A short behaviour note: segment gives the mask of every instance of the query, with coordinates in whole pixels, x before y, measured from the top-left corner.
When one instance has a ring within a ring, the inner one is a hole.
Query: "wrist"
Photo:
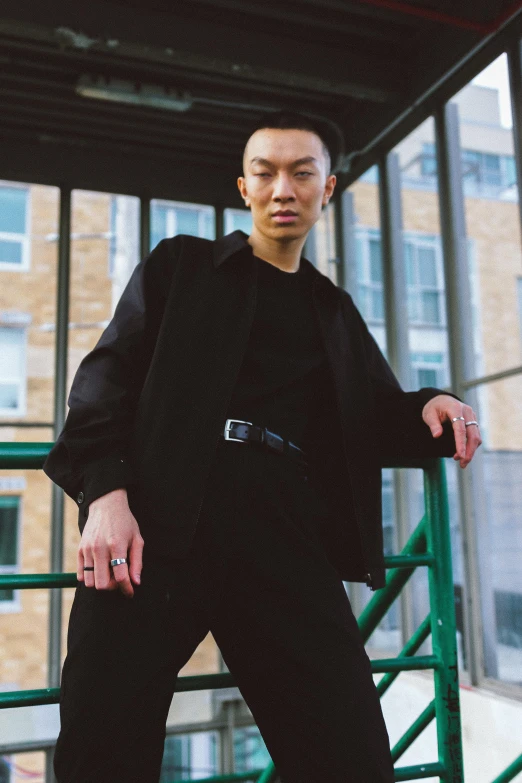
[[[127,490],[124,488],[117,488],[93,500],[89,504],[91,508],[98,506],[113,505],[128,505]]]

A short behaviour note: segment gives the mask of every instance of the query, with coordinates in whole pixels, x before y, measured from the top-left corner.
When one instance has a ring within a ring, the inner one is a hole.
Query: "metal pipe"
[[[463,759],[456,629],[448,498],[444,462],[439,458],[435,467],[424,473],[424,492],[427,519],[426,532],[428,550],[437,557],[428,574],[432,644],[434,654],[444,663],[434,671],[435,698],[438,752],[439,760],[447,771],[447,780],[456,781],[464,780]]]
[[[147,196],[140,196],[140,258],[145,258],[151,252],[151,199]]]
[[[515,39],[508,52],[508,63],[511,101],[516,172],[518,189],[518,202],[521,231],[522,229],[522,41]]]
[[[56,440],[64,425],[66,414],[69,304],[70,261],[71,203],[71,188],[60,188],[57,295],[56,310],[55,360],[54,406],[54,439]],[[58,688],[60,684],[61,670],[62,596],[62,589],[54,588],[50,590],[49,605],[48,632],[48,673],[47,680],[50,688]],[[52,488],[50,543],[50,571],[58,573],[63,571],[64,506],[64,494],[62,489],[53,483]],[[46,782],[50,783],[54,782],[53,759],[53,750],[46,751]]]
[[[452,385],[456,393],[480,415],[476,388],[464,389],[463,382],[475,376],[474,344],[472,327],[473,323],[467,253],[464,198],[462,185],[461,156],[458,106],[452,102],[439,108],[435,115],[439,204],[445,274],[450,368]],[[485,476],[482,453],[479,448],[467,470],[459,469],[457,477],[464,562],[465,583],[463,587],[465,600],[464,625],[469,661],[469,671],[472,684],[479,684],[483,676],[482,647],[487,671],[492,676],[496,676],[495,618],[489,564],[490,553]]]
[[[408,640],[399,654],[399,657],[408,657],[414,654],[431,633],[431,619],[429,614],[409,640]],[[399,672],[390,672],[380,679],[376,687],[378,693],[381,698],[398,676]]]
[[[389,153],[379,163],[379,200],[382,246],[382,264],[385,311],[387,358],[402,386],[411,390],[411,379],[406,281],[404,260],[401,185],[399,157],[396,153]],[[411,472],[395,469],[393,473],[395,520],[395,527],[398,549],[402,550],[408,539],[413,523],[412,499],[415,493],[414,476]],[[399,597],[402,643],[410,637],[415,626],[414,617],[414,597],[411,586],[407,584]]]
[[[403,755],[406,751],[435,717],[435,701],[433,700],[428,705],[392,748],[391,752],[392,758],[394,762]]]

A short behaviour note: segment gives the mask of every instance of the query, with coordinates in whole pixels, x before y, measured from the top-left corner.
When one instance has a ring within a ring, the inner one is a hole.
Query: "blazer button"
[[[80,491],[77,497],[77,501],[80,505],[83,502],[84,498],[84,493],[81,491]]]

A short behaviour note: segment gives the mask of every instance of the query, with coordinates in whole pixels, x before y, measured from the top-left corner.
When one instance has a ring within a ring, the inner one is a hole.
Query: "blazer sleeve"
[[[162,240],[134,269],[115,309],[114,315],[93,349],[82,360],[75,375],[68,398],[69,411],[63,428],[43,465],[44,472],[72,498],[86,506],[95,499],[115,489],[126,487],[134,480],[127,459],[127,437],[131,430],[132,419],[152,355],[165,304],[168,289],[169,267],[172,275],[172,256],[178,246],[178,237]]]
[[[434,438],[429,427],[422,418],[422,411],[427,401],[440,394],[447,394],[462,402],[457,395],[435,387],[423,387],[416,391],[404,391],[380,349],[356,305],[350,297],[363,340],[371,386],[373,391],[377,431],[378,447],[381,461],[385,462],[389,459],[427,457],[450,457],[455,453],[456,447],[452,423],[448,421],[442,422],[443,432],[438,438]]]

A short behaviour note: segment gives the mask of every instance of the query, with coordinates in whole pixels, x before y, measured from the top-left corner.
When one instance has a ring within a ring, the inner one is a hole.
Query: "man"
[[[98,781],[158,781],[166,718],[178,672],[210,629],[250,708],[284,783],[389,783],[394,779],[388,739],[367,656],[341,580],[354,579],[377,589],[384,584],[379,466],[389,456],[453,456],[465,468],[481,441],[473,410],[455,396],[432,388],[403,392],[349,295],[323,276],[301,255],[306,237],[335,191],[327,139],[320,126],[302,116],[281,112],[263,118],[247,140],[238,187],[254,221],[251,235],[236,232],[215,242],[183,236],[163,240],[135,269],[107,329],[79,367],[71,389],[67,422],[43,469],[78,502],[81,539],[78,555],[78,586],[69,622],[68,651],[62,675],[61,726],[54,763],[59,783]]]

